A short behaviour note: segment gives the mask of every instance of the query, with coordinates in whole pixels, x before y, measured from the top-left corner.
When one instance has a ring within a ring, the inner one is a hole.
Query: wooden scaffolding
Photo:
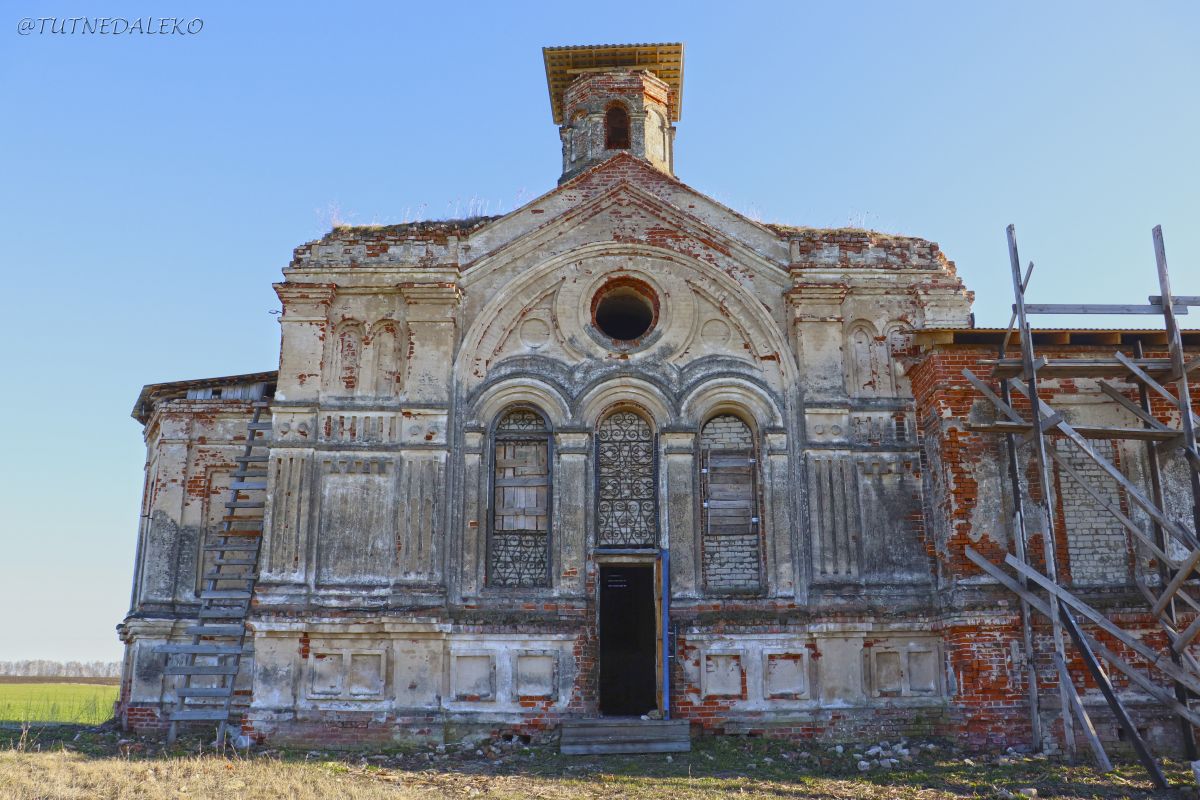
[[[1160,293],[1143,305],[1031,304],[1025,300],[1034,264],[1022,273],[1013,225],[1007,231],[1014,300],[1012,317],[988,382],[966,369],[962,374],[996,410],[996,422],[969,425],[969,430],[1002,436],[1006,446],[1008,480],[1013,488],[1013,545],[1002,567],[968,547],[966,557],[1020,598],[1033,738],[1042,742],[1032,616],[1035,612],[1049,620],[1054,664],[1057,671],[1063,746],[1073,757],[1076,727],[1085,735],[1102,769],[1112,769],[1068,671],[1067,638],[1078,652],[1155,785],[1166,789],[1166,779],[1110,681],[1107,670],[1114,669],[1180,719],[1184,746],[1190,760],[1197,759],[1194,726],[1200,725],[1200,712],[1191,701],[1200,696],[1200,661],[1192,647],[1200,643],[1200,500],[1200,461],[1188,376],[1200,373],[1200,356],[1187,361],[1176,317],[1200,304],[1200,296],[1173,296],[1161,228],[1154,227],[1153,239]],[[1153,587],[1136,568],[1133,578],[1152,616],[1166,634],[1167,648],[1156,648],[1064,587],[1057,576],[1055,521],[1059,518],[1051,465],[1057,465],[1061,481],[1069,478],[1129,533],[1137,551],[1152,557],[1158,566],[1159,582]],[[1139,340],[1132,354],[1118,351],[1108,358],[1048,358],[1038,354],[1029,317],[1044,314],[1116,314],[1161,315],[1165,328],[1167,356],[1147,357]],[[1045,399],[1051,394],[1039,385],[1040,380],[1094,379],[1100,391],[1136,420],[1141,427],[1074,426]],[[1192,525],[1170,516],[1164,505],[1163,459],[1181,453],[1190,480]],[[1145,443],[1149,491],[1135,483],[1089,440],[1136,440]],[[1140,526],[1071,464],[1065,454],[1080,455],[1096,466],[1151,522]],[[1045,535],[1041,570],[1030,564],[1027,522]],[[1037,469],[1024,490],[1018,449],[1031,444],[1030,470]],[[1116,653],[1080,622],[1127,647],[1127,654]],[[1015,330],[1020,354],[1008,352]],[[1031,507],[1040,519],[1025,519]]]

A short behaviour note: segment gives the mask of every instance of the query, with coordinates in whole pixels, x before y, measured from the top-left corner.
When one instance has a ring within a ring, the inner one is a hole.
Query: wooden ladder
[[[169,712],[168,743],[175,741],[179,722],[212,721],[217,723],[217,746],[224,745],[232,716],[243,713],[232,705],[246,637],[246,622],[257,578],[265,505],[270,422],[259,421],[270,402],[255,400],[242,455],[234,459],[236,463],[220,529],[207,535],[198,567],[204,571],[197,619],[184,630],[192,642],[157,646],[155,652],[184,658],[177,663],[167,663],[165,675],[184,677],[177,690],[175,707]],[[203,677],[202,685],[194,685],[196,677]]]

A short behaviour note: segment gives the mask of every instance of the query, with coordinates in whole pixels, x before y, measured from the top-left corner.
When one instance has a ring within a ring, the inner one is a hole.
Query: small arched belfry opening
[[[762,545],[758,493],[758,462],[755,438],[751,428],[739,417],[730,413],[720,413],[710,418],[702,427],[700,439],[701,459],[702,564],[706,591],[717,594],[758,594],[762,587]]]
[[[656,448],[654,430],[645,416],[633,409],[623,408],[611,412],[599,422],[596,438],[597,510],[597,547],[656,547],[658,543],[657,470]]]
[[[621,103],[613,103],[607,110],[605,116],[605,149],[622,149],[627,150],[631,148],[630,119],[629,113]]]
[[[488,560],[487,581],[490,586],[526,588],[549,586],[549,555],[551,508],[550,431],[542,414],[533,408],[519,407],[504,411],[494,428],[492,447],[492,503],[488,541]]]

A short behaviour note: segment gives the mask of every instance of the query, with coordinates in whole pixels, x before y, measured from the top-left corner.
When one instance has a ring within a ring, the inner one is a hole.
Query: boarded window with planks
[[[705,587],[713,593],[759,593],[762,587],[761,528],[758,507],[757,462],[754,438],[748,426],[735,415],[723,414],[709,420],[701,431],[702,557]]]
[[[493,448],[493,497],[491,534],[489,538],[488,583],[493,586],[527,588],[549,586],[549,551],[551,486],[549,465],[550,459],[550,432],[543,417],[532,409],[520,408],[508,411],[496,425]]]

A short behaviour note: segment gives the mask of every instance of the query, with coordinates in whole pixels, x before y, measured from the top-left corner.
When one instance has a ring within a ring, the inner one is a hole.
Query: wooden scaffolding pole
[[[1014,225],[1009,225],[1007,229],[1008,246],[1019,336],[1024,375],[1034,399],[1034,409],[1031,415],[1034,436],[1033,441],[1041,497],[1039,505],[1043,518],[1044,559],[1048,576],[1057,583],[1055,520],[1055,500],[1046,449],[1046,439],[1043,433],[1043,418],[1037,406],[1037,378],[1032,336],[1025,311],[1024,300],[1025,285],[1023,281]],[[1060,708],[1059,716],[1062,724],[1064,748],[1072,759],[1077,755],[1071,711],[1073,687],[1059,680]],[[1065,650],[1057,597],[1051,594],[1049,600],[1053,648],[1056,657],[1066,663]]]

